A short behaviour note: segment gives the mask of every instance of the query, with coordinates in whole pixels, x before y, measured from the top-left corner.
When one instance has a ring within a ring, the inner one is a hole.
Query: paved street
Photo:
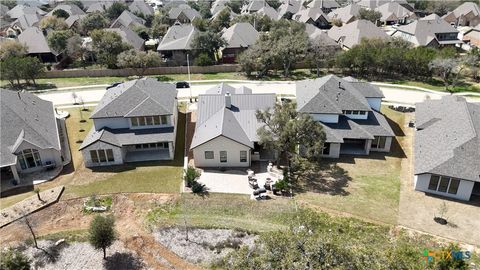
[[[74,104],[73,92],[77,96],[76,103],[82,100],[86,103],[96,103],[101,99],[105,92],[105,87],[94,87],[90,88],[85,88],[74,90],[70,89],[66,91],[51,91],[38,94],[43,99],[53,102],[55,106],[69,105]],[[380,86],[380,90],[385,94],[385,101],[412,105],[428,98],[435,99],[439,99],[443,96],[449,94],[443,92],[431,91],[427,92],[413,89],[404,89]],[[275,93],[281,96],[295,96],[295,82],[254,82],[237,82],[229,84],[235,87],[244,86],[251,88],[254,93]],[[206,90],[218,84],[219,83],[208,83],[206,84],[193,84],[191,89],[178,89],[178,96],[180,100],[189,98],[191,96],[197,96],[206,92]],[[466,97],[471,101],[480,101],[479,98]]]

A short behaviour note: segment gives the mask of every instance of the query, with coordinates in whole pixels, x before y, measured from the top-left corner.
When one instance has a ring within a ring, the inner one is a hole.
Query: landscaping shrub
[[[197,178],[201,176],[201,173],[193,167],[191,166],[187,166],[189,167],[185,170],[183,171],[185,172],[184,179],[186,182],[188,187],[192,187],[193,184]]]

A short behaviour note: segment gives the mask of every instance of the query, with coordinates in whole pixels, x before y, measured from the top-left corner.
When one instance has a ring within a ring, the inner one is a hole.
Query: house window
[[[132,126],[136,127],[137,125],[138,127],[138,119],[136,118],[131,118],[131,122]]]
[[[214,152],[212,151],[205,151],[205,159],[214,159]]]
[[[24,170],[29,168],[33,168],[42,165],[42,163],[38,150],[34,149],[25,149],[22,151],[17,155],[19,159],[20,165],[23,171]]]
[[[247,151],[240,151],[240,162],[247,162]]]
[[[378,149],[384,149],[385,147],[386,141],[386,137],[380,136],[375,136],[373,140],[372,141],[371,148]]]
[[[322,155],[330,155],[330,143],[324,143],[322,151]]]
[[[448,187],[450,178],[448,177],[441,177],[441,178],[437,191],[442,192],[447,192]]]
[[[359,114],[361,115],[365,115],[366,113],[366,111],[360,111]]]
[[[353,111],[353,115],[358,115],[359,113],[359,111]]]
[[[149,127],[150,126],[154,124],[153,121],[153,117],[145,117],[146,119],[146,123]]]
[[[154,125],[160,125],[160,117],[159,116],[155,116],[153,117],[154,121]]]
[[[222,163],[226,163],[227,161],[227,151],[220,151],[220,162]]]
[[[139,124],[139,126],[145,126],[145,118],[144,117],[140,117],[138,118]]]
[[[167,125],[168,124],[167,117],[168,116],[162,115],[161,118],[161,124],[163,125]]]
[[[347,111],[346,109],[345,114],[352,114],[352,111],[348,110]]]
[[[428,188],[429,190],[433,190],[436,191],[437,189],[437,188],[439,181],[440,177],[436,175],[431,175],[430,182]]]
[[[460,180],[458,179],[451,179],[449,188],[448,189],[448,193],[453,194],[457,194],[458,189],[460,182]]]
[[[91,150],[90,152],[90,156],[93,163],[113,162],[114,160],[115,162],[113,151],[112,149],[105,149],[107,150],[101,149],[97,149],[99,150]]]

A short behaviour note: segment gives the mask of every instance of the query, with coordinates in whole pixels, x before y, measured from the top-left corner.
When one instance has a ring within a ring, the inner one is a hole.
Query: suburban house
[[[396,27],[394,32],[390,35],[394,37],[399,37],[414,44],[414,46],[426,46],[431,47],[454,46],[463,42],[457,38],[459,31],[437,15],[433,14],[415,21],[407,25]]]
[[[160,82],[152,78],[145,78],[126,82],[109,89],[90,116],[93,121],[93,126],[80,147],[86,167],[105,166],[130,162],[161,160],[172,160],[174,156],[177,116],[177,91],[173,84]]]
[[[144,50],[145,41],[136,33],[132,30],[129,28],[122,25],[119,26],[121,27],[115,28],[107,28],[103,30],[107,31],[114,32],[118,34],[122,39],[123,42],[132,46],[134,49],[139,50]]]
[[[86,2],[89,4],[87,9],[86,8],[86,13],[103,12],[110,7],[113,3],[112,1],[101,1],[93,3],[94,2],[88,1]]]
[[[47,40],[43,33],[39,28],[35,27],[31,27],[24,30],[18,37],[18,42],[25,44],[28,48],[28,55],[37,57],[43,62],[57,62],[61,59],[60,54],[49,47]]]
[[[326,14],[327,14],[340,7],[340,5],[334,0],[312,0],[308,5],[309,8],[319,8]]]
[[[331,20],[338,20],[344,24],[347,24],[352,22],[358,19],[360,15],[360,11],[362,7],[354,3],[351,4],[344,7],[338,8],[327,14]]]
[[[306,31],[308,35],[311,40],[314,40],[318,38],[321,40],[321,44],[326,47],[333,47],[339,50],[340,50],[340,47],[338,43],[334,40],[328,36],[328,34],[316,27],[312,25],[307,24],[306,27]]]
[[[53,16],[53,13],[56,11],[61,9],[62,10],[66,11],[69,15],[69,16],[76,15],[85,15],[85,12],[76,5],[72,4],[58,4],[57,6],[44,16],[47,16],[45,17]]]
[[[262,16],[266,16],[272,20],[274,21],[279,20],[279,15],[277,11],[273,8],[268,5],[266,5],[257,11],[256,14],[258,14]]]
[[[193,25],[189,24],[175,24],[169,28],[167,32],[157,47],[157,51],[160,52],[167,61],[173,64],[180,65],[187,65],[187,55],[188,53],[191,61],[193,60],[193,55],[190,53],[192,49],[191,44],[195,36],[198,31]]]
[[[80,30],[80,24],[81,20],[85,18],[87,15],[85,14],[83,15],[72,15],[68,17],[65,21],[69,29],[73,29]]]
[[[38,14],[34,13],[36,14],[25,14],[20,17],[11,23],[7,30],[6,31],[8,37],[16,37],[26,29],[31,27],[35,27],[39,25],[38,24],[42,17]]]
[[[469,30],[463,35],[463,41],[472,46],[479,47],[480,49],[480,25],[477,25],[476,27]]]
[[[417,18],[414,12],[408,9],[396,2],[388,2],[374,9],[382,14],[380,22],[386,25],[401,24],[406,24],[411,22]]]
[[[37,7],[32,7],[25,5],[17,5],[14,7],[6,13],[7,16],[12,19],[17,19],[22,16],[28,14],[37,14],[41,16],[45,15],[47,13],[46,12]]]
[[[359,5],[363,8],[369,9],[372,10],[377,8],[378,7],[387,3],[393,2],[397,3],[411,11],[415,10],[414,9],[407,0],[361,0],[356,3]]]
[[[278,9],[279,17],[279,19],[282,18],[290,19],[291,18],[293,14],[297,13],[303,8],[302,1],[296,0],[287,0],[282,3]]]
[[[330,28],[330,18],[319,8],[307,8],[309,9],[305,9],[301,10],[297,13],[292,16],[292,19],[299,22],[307,24],[311,24],[319,28],[326,29],[326,28]]]
[[[129,11],[127,10],[126,10],[121,13],[121,15],[112,23],[111,28],[118,28],[122,26],[129,27],[127,28],[139,27],[143,26],[145,24],[145,20],[135,15]]]
[[[149,5],[142,0],[134,0],[129,6],[130,13],[131,12],[135,14],[142,14],[147,16],[151,16],[154,15],[154,8]]]
[[[473,2],[465,2],[451,12],[447,13],[443,18],[444,20],[453,25],[458,26],[469,26],[474,27],[480,24],[480,6]]]
[[[237,23],[224,30],[222,36],[225,40],[227,44],[222,50],[222,61],[225,63],[234,63],[238,55],[256,42],[260,34],[258,32],[250,23]]]
[[[273,157],[258,144],[259,139],[257,135],[257,129],[263,124],[256,119],[256,109],[265,110],[274,107],[276,100],[276,94],[252,94],[248,88],[244,88],[236,89],[225,84],[223,84],[208,91],[206,95],[199,95],[196,127],[190,148],[193,153],[195,167],[249,167],[252,161],[271,158]]]
[[[247,0],[246,4],[242,7],[241,13],[251,13],[249,14],[255,13],[261,9],[267,6],[270,7],[266,0],[252,0],[248,2]]]
[[[211,14],[214,15],[221,11],[225,8],[227,8],[227,6],[226,4],[230,1],[226,0],[216,0],[212,2],[210,10]]]
[[[347,50],[360,43],[362,39],[388,39],[389,37],[386,33],[376,26],[371,22],[366,20],[357,20],[350,23],[344,25],[340,27],[334,26],[327,32],[329,36],[337,42],[342,48]]]
[[[1,115],[1,123],[0,127],[1,137],[1,156],[0,154],[1,180],[15,179],[16,183],[21,183],[22,176],[47,169],[52,169],[59,166],[63,167],[62,158],[62,152],[59,134],[59,129],[54,108],[52,103],[41,99],[35,95],[24,91],[13,91],[0,89]]]
[[[193,9],[189,6],[189,5],[183,4],[173,8],[169,11],[168,16],[172,23],[177,22],[185,24],[190,24],[196,18],[201,18],[200,14],[197,10]]]
[[[414,149],[415,153],[414,184],[416,190],[466,201],[470,200],[472,195],[480,195],[480,105],[466,102],[464,97],[450,95],[444,97],[440,100],[427,100],[422,103],[416,104],[416,128]]]
[[[318,79],[300,81],[296,83],[297,112],[310,114],[313,119],[321,123],[326,134],[326,140],[322,156],[329,158],[337,158],[341,155],[368,155],[372,152],[389,152],[393,139],[395,135],[384,115],[380,112],[383,95],[379,88],[366,82],[361,82],[351,78],[340,78],[334,75],[328,75]]]

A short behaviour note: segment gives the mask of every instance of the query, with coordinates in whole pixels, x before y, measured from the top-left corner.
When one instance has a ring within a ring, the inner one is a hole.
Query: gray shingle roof
[[[308,7],[313,8],[320,8],[333,9],[338,8],[341,6],[334,0],[314,0],[308,4]]]
[[[88,7],[86,11],[88,13],[99,12],[103,12],[111,6],[114,2],[112,1],[103,1],[101,2],[97,2],[90,5]]]
[[[405,18],[416,18],[415,14],[398,3],[396,2],[388,2],[376,8],[376,10],[382,14],[381,21],[386,21],[399,20]]]
[[[342,44],[348,48],[351,48],[355,45],[359,44],[364,37],[369,39],[374,38],[388,39],[389,37],[386,33],[376,26],[371,22],[366,20],[358,20],[349,23],[340,27],[334,26],[328,31],[328,35],[333,39]]]
[[[174,25],[170,27],[160,43],[157,49],[158,51],[181,50],[191,50],[191,43],[194,39],[195,35],[198,31],[195,27],[190,24],[184,24],[182,25]]]
[[[2,4],[0,4],[0,16],[2,17],[6,15],[9,10],[10,9],[6,6]]]
[[[40,9],[35,7],[31,7],[24,5],[17,5],[6,13],[10,18],[15,19],[16,19],[26,14],[35,14],[44,15],[47,13],[46,12]]]
[[[19,26],[21,29],[25,29],[34,26],[36,26],[41,19],[41,16],[37,14],[25,14],[20,17],[12,23],[12,26],[15,25]]]
[[[270,7],[266,1],[264,0],[251,0],[245,4],[242,8],[241,13],[252,13],[256,12],[262,8],[266,6],[268,6]]]
[[[173,127],[168,127],[164,128],[135,129],[122,128],[124,129],[116,129],[104,128],[98,131],[96,131],[93,127],[84,140],[82,144],[79,149],[79,151],[98,141],[104,142],[110,144],[114,146],[121,147],[128,145],[140,144],[147,143],[166,142],[170,142],[175,140],[175,135]]]
[[[28,48],[28,53],[30,54],[41,53],[52,53],[56,55],[58,55],[58,53],[52,50],[48,45],[47,39],[46,38],[43,34],[43,33],[39,28],[35,27],[30,27],[26,29],[18,36],[19,43],[20,42],[26,44]]]
[[[309,9],[304,9],[293,15],[292,18],[293,19],[299,22],[306,23],[310,20],[315,21],[316,21],[321,17],[323,17],[328,23],[331,19],[325,14],[323,12],[320,8],[307,8]]]
[[[356,18],[359,18],[359,13],[362,7],[354,3],[344,7],[338,8],[329,13],[328,16],[332,19],[337,19],[343,22],[344,23],[348,23],[352,21],[356,20]]]
[[[416,104],[416,122],[417,130],[415,136],[415,174],[429,173],[449,176],[467,180],[480,182],[480,104],[468,103],[463,97],[455,96],[446,96],[439,100],[427,100],[422,103]]]
[[[437,40],[436,34],[441,33],[458,33],[458,31],[448,23],[437,15],[433,13],[432,15],[413,22],[407,25],[397,27],[397,31],[403,32],[408,34],[413,35],[413,39],[409,40],[414,44],[422,46],[426,46],[432,42],[432,41]]]
[[[69,28],[71,28],[75,22],[79,22],[88,15],[85,14],[81,14],[83,15],[72,15],[68,17],[65,21],[65,22]]]
[[[303,8],[302,3],[302,1],[296,0],[286,0],[278,9],[279,17],[281,17],[288,13],[294,14],[298,12]]]
[[[257,30],[249,23],[236,23],[228,28],[223,32],[222,36],[227,42],[226,48],[246,48],[254,44],[258,38],[259,34]]]
[[[319,38],[324,45],[329,46],[334,46],[340,49],[340,47],[338,43],[327,35],[328,34],[322,31],[322,30],[311,24],[306,24],[305,26],[305,30],[311,40],[315,40],[315,39]]]
[[[171,20],[175,20],[178,19],[181,14],[185,15],[190,21],[194,21],[192,20],[197,17],[200,18],[202,18],[201,17],[200,13],[196,10],[191,8],[189,5],[183,4],[173,8],[169,11],[168,15]]]
[[[357,4],[365,8],[372,9],[374,9],[386,3],[393,2],[395,2],[405,6],[409,6],[409,2],[408,4],[407,0],[362,0],[357,3]]]
[[[225,83],[221,83],[217,85],[207,90],[206,89],[206,94],[209,95],[214,95],[216,94],[221,95],[225,95],[226,93],[235,94],[252,94],[252,89],[251,89],[247,87],[243,86],[236,88],[233,87]]]
[[[175,103],[177,92],[173,84],[160,82],[152,78],[145,78],[126,82],[108,90],[91,115],[91,119],[100,118],[125,117],[155,115],[170,115],[176,110]]]
[[[269,17],[272,20],[277,20],[279,19],[279,15],[277,11],[273,8],[267,5],[258,10],[256,13],[260,15]]]
[[[142,26],[145,24],[145,20],[135,15],[126,9],[125,11],[123,11],[121,15],[112,23],[111,28],[117,28],[121,26],[122,25],[126,27]]]
[[[458,18],[471,12],[475,16],[480,16],[480,6],[477,4],[473,2],[464,2],[454,10],[452,12],[456,18]]]
[[[197,121],[194,138],[192,142],[191,149],[196,147],[221,135],[253,148],[253,142],[258,142],[257,129],[263,124],[258,122],[255,115],[257,109],[265,110],[273,107],[276,101],[276,96],[273,94],[231,94],[231,101],[232,106],[229,108],[225,108],[225,95],[200,95],[198,104]]]
[[[73,4],[59,4],[52,10],[48,13],[47,12],[46,16],[53,16],[53,13],[57,10],[61,9],[67,12],[70,16],[75,15],[85,15],[85,12],[77,6]]]
[[[133,13],[138,13],[146,15],[153,15],[154,13],[154,8],[149,5],[142,0],[134,0],[129,6],[129,10]]]
[[[129,44],[134,48],[138,50],[143,50],[144,45],[145,41],[141,38],[133,31],[129,28],[122,25],[118,28],[109,28],[104,30],[109,31],[117,33],[122,39],[125,43]]]
[[[328,75],[321,78],[313,80],[304,80],[296,83],[297,109],[299,112],[308,113],[321,113],[342,114],[342,110],[349,110],[372,111],[363,93],[375,87],[375,86],[368,87],[359,82],[353,83],[333,75]]]
[[[56,118],[55,118],[53,105],[51,102],[43,100],[32,94],[27,92],[18,92],[2,89],[0,89],[1,114],[0,129],[1,136],[0,159],[0,167],[11,165],[16,163],[16,157],[13,153],[17,145],[25,140],[41,148],[52,148],[60,151],[60,142],[58,134]]]

